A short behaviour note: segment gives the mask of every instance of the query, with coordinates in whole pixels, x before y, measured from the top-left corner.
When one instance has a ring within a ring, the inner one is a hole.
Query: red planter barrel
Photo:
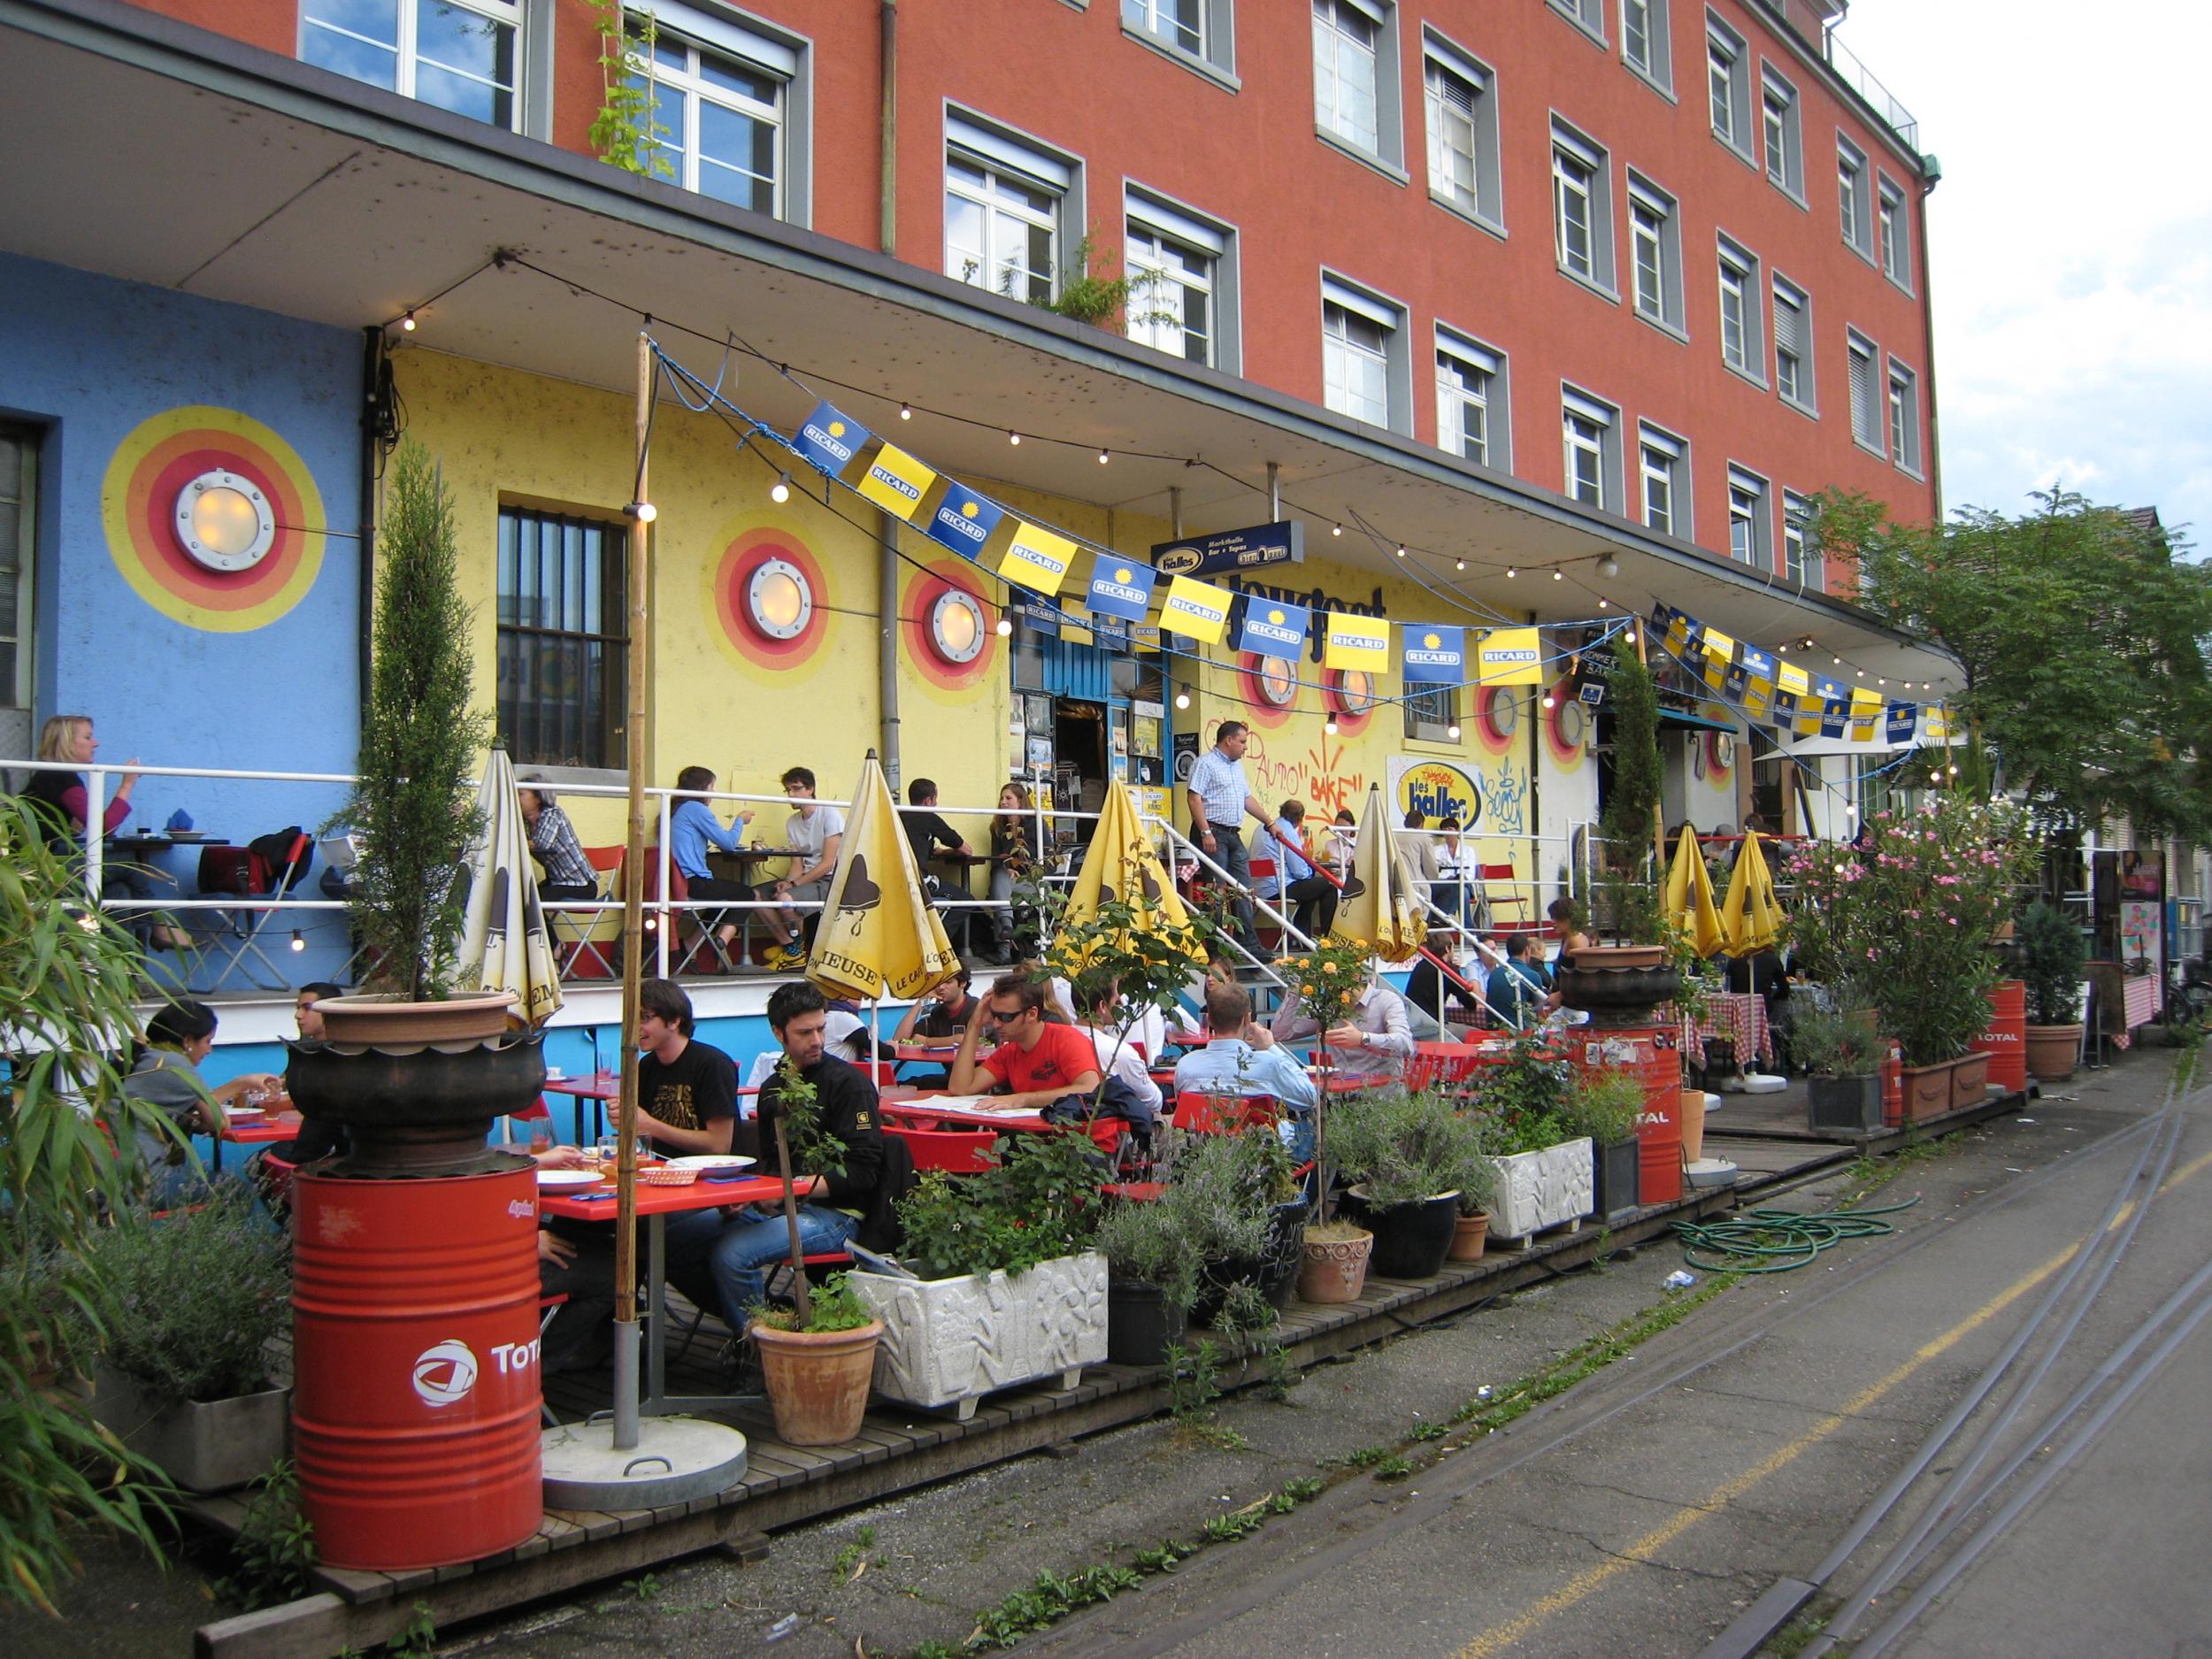
[[[2024,1092],[2027,1085],[2025,987],[2022,980],[2001,980],[1990,994],[1992,1016],[1987,1031],[1972,1047],[1990,1056],[1986,1081],[2000,1085],[2008,1092]]]
[[[1670,1026],[1640,1026],[1586,1032],[1576,1051],[1577,1064],[1591,1070],[1623,1069],[1640,1078],[1645,1090],[1645,1109],[1640,1126],[1639,1198],[1643,1205],[1674,1202],[1681,1198],[1681,1071],[1677,1031]]]
[[[443,1179],[357,1179],[302,1170],[294,1185],[295,1440],[303,1512],[313,1524],[318,1559],[334,1568],[391,1571],[463,1563],[519,1545],[542,1520],[536,1192],[533,1169]]]

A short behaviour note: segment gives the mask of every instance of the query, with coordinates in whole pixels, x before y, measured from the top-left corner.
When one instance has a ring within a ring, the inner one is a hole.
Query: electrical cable
[[[1872,1209],[1809,1214],[1770,1209],[1755,1209],[1717,1222],[1675,1221],[1673,1230],[1682,1240],[1686,1264],[1712,1273],[1761,1274],[1793,1271],[1815,1261],[1822,1253],[1847,1240],[1891,1236],[1899,1228],[1880,1217],[1908,1210],[1922,1202],[1917,1195],[1905,1203]]]

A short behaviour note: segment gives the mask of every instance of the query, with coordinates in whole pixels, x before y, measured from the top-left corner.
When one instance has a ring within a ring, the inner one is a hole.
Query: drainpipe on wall
[[[879,508],[879,696],[880,717],[879,750],[882,768],[895,800],[902,787],[901,728],[897,676],[899,627],[899,562],[897,551],[897,518]]]
[[[377,512],[377,475],[380,461],[380,389],[384,364],[384,333],[380,325],[364,327],[360,421],[358,536],[357,546],[357,588],[358,612],[358,639],[357,658],[357,726],[366,717],[371,699],[374,602],[374,540]]]
[[[895,147],[897,31],[897,0],[880,0],[881,72],[879,131],[880,159],[880,250],[888,256],[895,256]]]
[[[1927,406],[1926,465],[1935,505],[1934,522],[1943,523],[1944,511],[1939,452],[1939,419],[1937,397],[1936,345],[1933,326],[1932,285],[1932,260],[1927,237],[1926,200],[1935,188],[1936,178],[1928,178],[1923,182],[1918,249],[1924,337],[1927,342],[1924,371]]]

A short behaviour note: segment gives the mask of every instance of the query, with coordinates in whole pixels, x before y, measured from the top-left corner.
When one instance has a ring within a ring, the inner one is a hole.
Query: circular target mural
[[[185,406],[148,418],[123,439],[110,459],[102,485],[102,515],[109,551],[124,580],[149,604],[177,623],[205,631],[236,633],[261,628],[287,614],[311,589],[322,561],[326,526],[322,499],[305,462],[275,431],[241,412],[213,406]]]
[[[1472,728],[1481,751],[1493,756],[1503,756],[1514,748],[1523,711],[1522,700],[1527,695],[1517,687],[1487,687],[1476,691],[1476,718]]]
[[[811,657],[820,647],[828,619],[829,592],[821,564],[796,533],[780,521],[755,521],[733,537],[719,557],[705,565],[706,604],[714,620],[712,635],[726,655],[740,666],[773,671],[790,669]]]
[[[964,691],[984,681],[998,660],[1001,638],[995,631],[999,608],[989,602],[975,567],[957,557],[935,560],[910,574],[905,585],[900,623],[905,650],[905,662],[930,685],[947,692]]]
[[[1589,707],[1579,700],[1572,681],[1563,680],[1549,688],[1554,706],[1544,713],[1543,727],[1548,749],[1558,771],[1571,772],[1583,764],[1590,727]]]

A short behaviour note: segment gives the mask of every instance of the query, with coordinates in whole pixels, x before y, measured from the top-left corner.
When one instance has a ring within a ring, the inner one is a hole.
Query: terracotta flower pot
[[[1471,1263],[1481,1260],[1485,1253],[1489,1221],[1488,1214],[1479,1212],[1472,1216],[1461,1215],[1456,1220],[1453,1240],[1446,1259],[1457,1263]]]
[[[1985,1052],[1973,1052],[1954,1062],[1950,1102],[1952,1110],[1979,1105],[1985,1102],[1991,1056]]]
[[[2028,1071],[2041,1080],[2062,1080],[2074,1075],[2085,1029],[2081,1024],[2054,1025],[2029,1025],[2026,1029],[2025,1048]]]
[[[1903,1121],[1916,1122],[1946,1113],[1951,1109],[1952,1073],[1956,1062],[1947,1060],[1927,1065],[1901,1067],[1900,1076],[1903,1099]]]
[[[1297,1283],[1299,1299],[1314,1303],[1341,1303],[1355,1301],[1363,1290],[1373,1243],[1372,1234],[1353,1229],[1346,1238],[1317,1238],[1310,1229],[1302,1242],[1303,1256]]]
[[[879,1319],[857,1329],[830,1333],[783,1332],[757,1322],[750,1328],[757,1345],[780,1440],[795,1446],[839,1445],[852,1440],[859,1432],[871,1387],[878,1343],[885,1327]]]
[[[1701,1088],[1685,1087],[1680,1091],[1678,1114],[1683,1156],[1689,1162],[1698,1162],[1702,1156],[1702,1139],[1706,1118],[1705,1094]]]

